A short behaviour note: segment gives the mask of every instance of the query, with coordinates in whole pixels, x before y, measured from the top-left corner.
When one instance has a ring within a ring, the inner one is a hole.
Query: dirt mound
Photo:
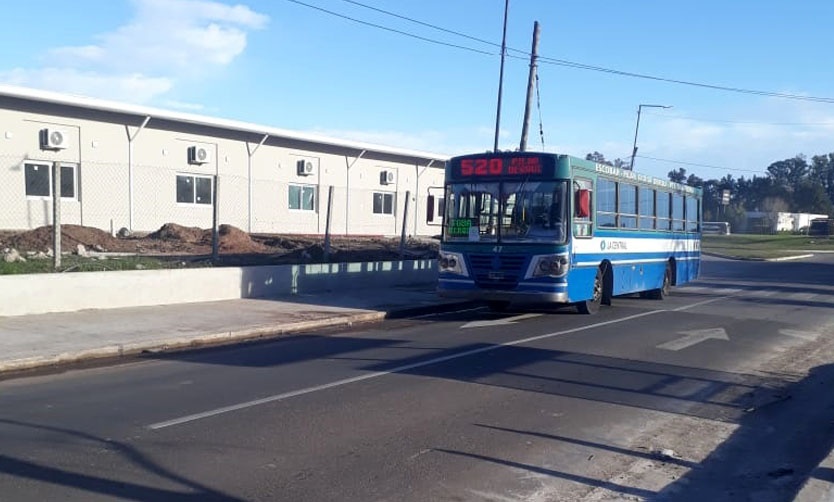
[[[138,235],[121,238],[112,236],[103,230],[75,225],[62,225],[62,251],[74,252],[79,244],[83,244],[89,251],[133,253],[149,256],[209,256],[212,252],[212,230],[193,227],[188,227],[168,222],[156,231],[143,237]],[[231,225],[223,224],[218,229],[219,240],[218,245],[221,256],[232,257],[234,262],[241,265],[291,263],[315,263],[324,261],[324,237],[320,235],[262,234],[251,235],[244,231]],[[329,262],[378,261],[396,260],[401,258],[398,238],[341,235],[331,237]],[[0,231],[0,249],[11,247],[23,253],[45,251],[51,248],[53,227],[47,226],[28,231]],[[406,258],[417,259],[436,257],[438,245],[436,241],[423,241],[409,238],[403,254]]]
[[[103,251],[120,251],[126,248],[122,242],[105,231],[99,229],[74,225],[61,225],[61,247],[65,250],[74,250],[80,243],[87,248]],[[19,233],[8,238],[7,245],[21,251],[45,251],[53,247],[53,226],[44,226],[32,230]]]
[[[146,238],[163,240],[176,241],[187,243],[199,243],[204,240],[204,231],[197,227],[187,227],[172,223],[166,223],[158,230],[148,235]],[[210,239],[210,231],[209,233],[209,241]]]
[[[255,241],[245,232],[231,225],[224,224],[219,226],[218,230],[219,238],[219,250],[224,253],[235,254],[260,253],[265,253],[271,251],[270,247]],[[206,236],[209,245],[211,242],[211,229]]]

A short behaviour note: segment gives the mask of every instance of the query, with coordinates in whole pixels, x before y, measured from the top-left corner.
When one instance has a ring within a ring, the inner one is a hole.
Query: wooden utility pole
[[[537,67],[537,52],[540,30],[538,21],[534,21],[534,27],[533,38],[529,74],[528,79],[527,96],[524,114],[520,146],[519,151],[526,151],[527,145],[530,116],[531,110],[533,106],[534,94],[534,89]]]

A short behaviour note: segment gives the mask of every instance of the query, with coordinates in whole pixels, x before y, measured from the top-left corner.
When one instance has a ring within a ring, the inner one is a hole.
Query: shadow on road
[[[651,491],[619,484],[610,481],[600,480],[592,478],[568,473],[552,469],[484,455],[439,448],[431,450],[441,453],[468,458],[479,461],[492,463],[528,472],[562,479],[596,487],[604,488],[621,494],[634,496],[648,498],[655,494]]]
[[[816,367],[807,377],[780,390],[778,398],[752,405],[729,402],[723,405],[739,410],[734,421],[739,427],[701,462],[678,458],[658,456],[656,452],[640,451],[539,431],[520,430],[516,428],[476,423],[472,425],[499,433],[510,433],[611,452],[626,457],[685,467],[689,471],[657,493],[639,486],[629,486],[621,479],[616,482],[561,471],[554,468],[523,464],[515,461],[468,451],[441,449],[435,451],[506,466],[611,491],[620,496],[635,496],[654,501],[697,502],[707,501],[714,502],[725,501],[788,502],[794,500],[803,484],[810,477],[834,484],[834,469],[816,466],[829,454],[834,444],[834,393],[828,391],[834,383],[834,364]],[[638,397],[629,402],[625,393],[616,399],[596,395],[592,388],[586,395],[574,392],[565,395],[646,407],[645,397]],[[712,375],[711,381],[721,386],[730,378],[749,379],[740,375]],[[696,406],[696,415],[711,418],[706,408]],[[609,385],[610,392],[622,393],[622,385]],[[698,399],[704,404],[716,401],[714,397],[702,396]],[[668,410],[673,407],[655,402],[653,409]],[[649,389],[648,394],[659,400],[663,397]],[[640,371],[638,366],[629,371]],[[658,375],[654,370],[648,373]]]
[[[612,357],[522,346],[497,346],[489,344],[472,344],[369,366],[363,369],[377,372],[396,371],[400,373],[455,380],[557,396],[602,402],[730,422],[739,421],[748,410],[783,398],[786,381],[773,377],[764,377]],[[464,357],[455,357],[461,354],[471,354]]]
[[[662,491],[656,500],[683,501],[729,501],[733,500],[792,501],[802,484],[828,454],[834,444],[834,393],[830,392],[834,379],[834,363],[814,368],[806,378],[785,389],[787,399],[757,409],[739,420],[739,428],[694,469]],[[829,481],[834,481],[831,469],[820,468],[814,476]]]
[[[160,479],[162,486],[180,486],[181,490],[144,485],[105,477],[106,467],[90,467],[90,473],[72,472],[62,468],[44,465],[0,453],[0,473],[15,477],[21,485],[26,479],[32,482],[45,483],[92,494],[102,495],[126,500],[149,501],[161,501],[165,500],[188,501],[237,502],[241,500],[185,478],[162,467],[133,447],[121,442],[101,438],[90,434],[58,427],[27,423],[12,420],[0,419],[0,425],[21,429],[32,429],[51,435],[56,443],[68,443],[80,441],[84,443],[91,443],[106,451],[115,451],[120,457],[143,471]]]

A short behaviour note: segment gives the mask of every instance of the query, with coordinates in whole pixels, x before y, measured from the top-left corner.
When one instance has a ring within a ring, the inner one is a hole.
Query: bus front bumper
[[[514,303],[569,303],[569,298],[566,291],[543,290],[539,288],[526,287],[522,284],[516,290],[499,290],[476,288],[473,283],[469,282],[468,286],[460,283],[454,284],[444,284],[445,281],[440,281],[437,290],[438,295],[444,298],[490,301],[506,301]]]

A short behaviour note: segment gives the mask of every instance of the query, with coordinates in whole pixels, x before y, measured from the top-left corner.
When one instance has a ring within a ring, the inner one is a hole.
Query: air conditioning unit
[[[315,174],[315,168],[313,162],[305,160],[299,160],[297,163],[297,174],[303,176],[309,176]]]
[[[396,180],[396,176],[394,171],[386,171],[388,170],[380,172],[380,183],[383,185],[387,185],[394,184]]]
[[[191,146],[188,150],[188,162],[191,164],[203,164],[211,162],[211,154],[210,150],[206,147],[200,146]]]
[[[48,149],[58,150],[67,148],[69,140],[68,135],[65,131],[58,129],[43,129],[41,132],[41,148]]]

